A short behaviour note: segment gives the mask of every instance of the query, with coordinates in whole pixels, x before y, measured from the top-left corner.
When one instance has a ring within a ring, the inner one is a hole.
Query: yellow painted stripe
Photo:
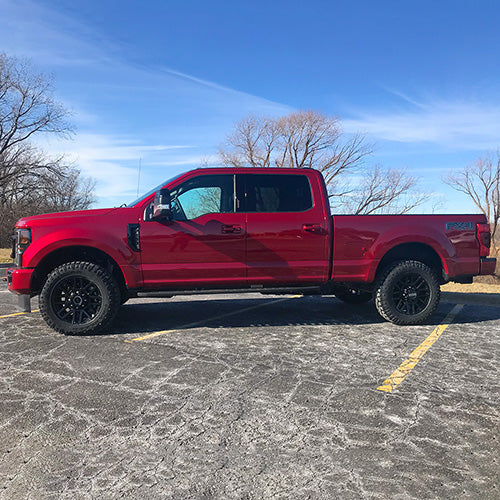
[[[438,325],[433,331],[409,356],[376,390],[387,392],[391,392],[399,386],[412,370],[432,345],[434,344],[464,306],[462,305],[456,305],[444,319],[442,324]]]
[[[31,313],[23,312],[17,312],[19,313],[14,313],[6,315],[0,316],[0,319],[6,318],[13,317],[26,314],[30,314]],[[31,311],[32,313],[37,312],[39,312],[39,309],[38,309]]]
[[[125,342],[130,343],[145,340],[163,335],[174,332],[178,330],[195,327],[205,323],[220,319],[239,314],[260,308],[265,307],[269,305],[289,300],[296,298],[302,297],[302,295],[296,295],[282,299],[270,301],[264,304],[260,304],[228,313],[216,316],[206,319],[180,326],[179,328],[172,330],[166,330],[158,331],[139,337],[129,340],[125,340]]]

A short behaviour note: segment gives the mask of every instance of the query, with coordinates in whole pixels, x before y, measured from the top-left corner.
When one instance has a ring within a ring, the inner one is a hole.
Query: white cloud
[[[46,143],[53,148],[57,145],[61,152],[78,155],[79,161],[95,159],[104,160],[135,160],[153,153],[159,153],[168,151],[189,149],[195,147],[190,145],[170,145],[158,144],[148,145],[140,144],[139,141],[129,138],[110,135],[98,134],[82,133],[77,135],[74,140],[55,141],[50,139]]]
[[[69,16],[31,0],[19,0],[15,2],[8,0],[0,0],[0,10],[2,14],[2,30],[0,30],[0,49],[11,55],[31,58],[36,65],[56,69],[58,74],[66,69],[88,71],[88,80],[94,90],[101,88],[135,91],[139,93],[162,90],[169,92],[182,90],[203,101],[208,105],[206,91],[212,91],[211,99],[214,99],[214,92],[218,97],[217,101],[228,98],[239,103],[243,109],[253,107],[268,113],[284,113],[290,111],[290,106],[279,103],[235,89],[164,66],[148,67],[127,61],[127,45],[114,42],[98,31]],[[82,113],[84,120],[96,116],[75,103],[68,103],[68,107],[76,109],[78,114]]]
[[[187,165],[197,161],[201,161],[201,157],[195,156],[190,153],[192,146],[186,145],[141,144],[136,140],[125,137],[100,134],[87,134],[78,134],[74,140],[58,139],[51,137],[38,140],[36,144],[50,155],[54,157],[64,155],[67,161],[75,164],[84,176],[89,176],[97,180],[96,194],[99,200],[99,205],[111,205],[131,200],[136,194],[139,171],[139,166],[160,166],[165,168],[156,168],[155,184],[170,176],[171,172],[165,173],[166,167],[183,164]],[[184,161],[179,159],[187,155]],[[174,158],[170,162],[169,157]]]
[[[407,143],[432,143],[449,148],[460,150],[485,150],[496,149],[500,144],[500,104],[486,104],[475,102],[451,101],[437,100],[420,103],[405,97],[406,101],[413,104],[410,110],[390,111],[360,112],[353,113],[354,118],[344,120],[343,124],[347,132],[361,132],[378,139]]]
[[[0,39],[2,50],[14,55],[32,58],[38,65],[57,66],[74,66],[85,65],[106,59],[105,52],[113,52],[113,46],[110,42],[105,40],[86,26],[72,18],[44,6],[40,3],[30,0],[19,0],[15,2],[8,0],[0,0],[0,9],[2,13],[2,29],[0,33]]]

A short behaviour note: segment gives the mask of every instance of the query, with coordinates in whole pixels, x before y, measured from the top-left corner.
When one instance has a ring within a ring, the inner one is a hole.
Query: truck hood
[[[104,215],[119,209],[117,208],[105,208],[101,209],[97,209],[61,212],[57,212],[38,215],[26,217],[19,219],[15,226],[19,228],[26,227],[31,227],[39,225],[49,221],[54,222],[58,219],[89,217],[94,217]]]

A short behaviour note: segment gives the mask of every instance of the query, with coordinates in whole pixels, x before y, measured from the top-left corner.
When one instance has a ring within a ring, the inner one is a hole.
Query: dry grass
[[[445,292],[464,293],[493,293],[497,294],[500,293],[500,289],[499,284],[489,283],[479,283],[475,282],[470,284],[447,283],[441,287],[441,290]]]
[[[492,278],[492,281],[487,283],[483,282],[475,282],[472,284],[465,284],[449,283],[441,287],[442,295],[442,301],[458,304],[474,304],[481,305],[500,306],[500,287],[498,281],[491,276],[484,276],[483,278]]]
[[[0,263],[11,263],[12,261],[11,257],[10,259],[11,250],[10,248],[6,249],[4,249],[0,248]]]

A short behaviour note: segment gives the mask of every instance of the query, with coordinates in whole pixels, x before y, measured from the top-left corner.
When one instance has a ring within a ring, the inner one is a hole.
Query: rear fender
[[[402,233],[400,229],[396,228],[380,235],[371,247],[367,257],[372,259],[372,264],[369,269],[368,280],[370,282],[374,281],[380,263],[385,255],[393,249],[403,244],[416,243],[425,245],[429,247],[436,253],[440,260],[445,274],[449,274],[450,270],[450,261],[454,257],[456,252],[454,247],[451,242],[436,230],[429,228],[424,228],[414,227],[411,235]],[[419,255],[409,256],[415,260],[419,260]]]

